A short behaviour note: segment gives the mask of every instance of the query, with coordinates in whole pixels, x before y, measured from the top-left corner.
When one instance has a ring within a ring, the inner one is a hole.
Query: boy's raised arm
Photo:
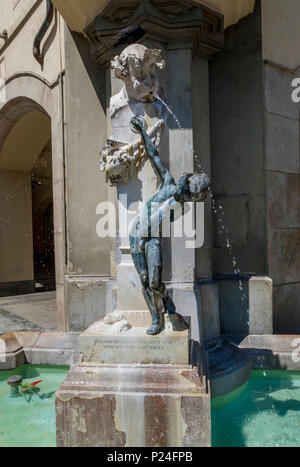
[[[161,160],[157,149],[153,143],[151,139],[144,128],[139,118],[140,117],[134,117],[131,122],[137,130],[141,133],[144,144],[149,157],[153,162],[158,173],[163,181],[165,181],[166,176],[170,175],[168,171],[164,166]]]

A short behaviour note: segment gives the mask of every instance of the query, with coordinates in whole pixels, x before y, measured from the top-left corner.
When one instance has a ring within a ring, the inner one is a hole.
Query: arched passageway
[[[51,291],[55,291],[55,259],[54,236],[53,205],[52,156],[51,131],[51,119],[36,103],[26,99],[16,99],[2,109],[1,114],[10,116],[9,123],[1,126],[0,133],[0,256],[0,297],[9,297]]]

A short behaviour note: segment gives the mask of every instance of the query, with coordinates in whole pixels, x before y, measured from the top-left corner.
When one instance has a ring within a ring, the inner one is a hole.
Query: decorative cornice
[[[115,41],[114,37],[119,30],[131,24],[141,25],[146,31],[145,40],[149,39],[161,43],[168,49],[178,49],[187,48],[192,49],[193,53],[209,56],[221,50],[224,42],[224,19],[223,15],[192,0],[112,0],[99,16],[84,30],[91,43],[91,54],[93,59],[106,68],[118,50],[112,47]]]

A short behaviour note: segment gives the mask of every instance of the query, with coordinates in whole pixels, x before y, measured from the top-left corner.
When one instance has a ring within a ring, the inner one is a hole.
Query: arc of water
[[[221,224],[220,228],[222,234],[226,234],[226,246],[229,252],[233,266],[234,274],[237,275],[241,274],[236,257],[234,256],[233,251],[232,244],[229,239],[230,235],[229,229],[225,225],[224,218],[220,217],[225,215],[224,210],[221,205],[217,205],[215,197],[210,187],[209,188],[210,195],[211,197],[213,210],[214,214],[218,217],[217,221]],[[158,94],[154,93],[155,98],[162,103],[162,104],[173,118],[175,121],[179,129],[183,129],[182,125],[173,111],[170,107]],[[244,289],[243,284],[241,278],[239,281],[239,289],[242,293],[241,300],[244,302],[246,298],[246,294],[244,293]],[[202,170],[202,164],[198,155],[197,155],[193,149],[193,154],[197,161],[201,170]]]

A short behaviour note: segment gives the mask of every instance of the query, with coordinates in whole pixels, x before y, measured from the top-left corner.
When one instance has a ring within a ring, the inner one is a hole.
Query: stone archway
[[[51,145],[52,159],[51,169],[53,192],[54,241],[55,247],[55,264],[57,307],[57,326],[59,330],[66,331],[64,284],[65,254],[64,200],[63,121],[61,113],[60,92],[59,80],[51,85],[37,76],[25,73],[11,77],[7,80],[5,90],[6,102],[0,104],[0,168],[8,170],[11,177],[19,171],[18,178],[25,178],[22,190],[27,193],[27,208],[29,204],[28,185],[32,183],[32,170],[39,156],[47,145]],[[26,243],[33,246],[32,237],[30,240],[30,222],[27,221],[28,238]],[[32,271],[32,265],[27,266],[27,277],[33,276]],[[23,256],[27,256],[23,248]],[[22,273],[22,264],[19,269]],[[19,202],[19,210],[22,210]]]
[[[43,256],[44,231],[43,226],[36,225],[40,220],[35,214],[45,197],[52,196],[52,170],[51,153],[44,151],[51,139],[51,121],[48,116],[30,106],[27,113],[22,112],[22,116],[11,126],[0,148],[0,196],[1,200],[0,209],[1,224],[0,237],[0,254],[1,258],[0,271],[0,296],[6,296],[19,295],[36,292],[37,281],[41,278],[36,276],[36,272],[38,260],[33,247],[38,243],[39,248],[35,248]]]

